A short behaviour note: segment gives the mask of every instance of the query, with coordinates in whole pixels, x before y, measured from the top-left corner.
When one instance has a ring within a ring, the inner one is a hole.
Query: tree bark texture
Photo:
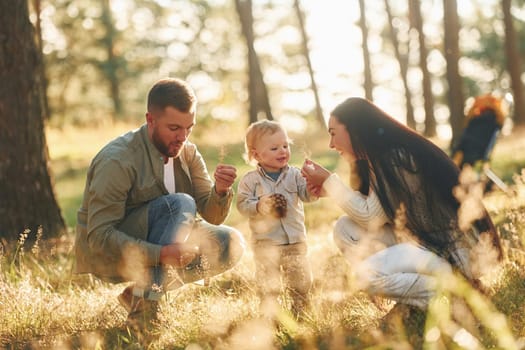
[[[109,92],[112,100],[114,113],[117,120],[124,114],[121,98],[119,76],[118,72],[120,68],[120,62],[124,62],[115,54],[115,39],[117,35],[117,31],[115,27],[110,5],[110,0],[102,0],[102,14],[101,19],[106,33],[102,39],[102,43],[106,51],[106,61],[101,62],[101,70],[105,78],[107,79],[109,87]]]
[[[311,61],[310,57],[309,48],[309,41],[305,26],[304,14],[301,9],[300,2],[299,0],[294,0],[294,6],[297,18],[298,18],[299,27],[302,37],[302,51],[306,61],[310,77],[311,84],[311,88],[314,96],[315,102],[315,109],[316,117],[321,127],[325,127],[326,123],[323,114],[320,101],[319,94]]]
[[[416,130],[416,124],[414,115],[414,111],[412,103],[412,95],[409,87],[408,80],[408,59],[407,55],[403,56],[400,50],[400,44],[397,35],[397,31],[394,25],[394,17],[393,17],[389,2],[388,0],[384,0],[386,12],[387,12],[391,40],[394,50],[395,56],[399,64],[400,69],[400,73],[404,88],[405,93],[406,113],[406,122],[407,126],[415,130]]]
[[[43,86],[40,79],[42,67],[41,56],[36,46],[33,28],[29,20],[28,5],[26,1],[0,1],[0,82],[0,155],[0,236],[9,240],[17,239],[20,233],[27,229],[31,230],[31,235],[35,235],[41,225],[45,237],[56,236],[64,231],[65,225],[53,192],[53,188],[48,166],[48,153],[45,136],[43,110],[41,95]]]
[[[505,42],[506,64],[511,80],[511,85],[513,93],[514,105],[514,123],[517,125],[525,125],[525,95],[524,86],[521,77],[522,73],[521,66],[521,58],[517,46],[518,43],[517,36],[513,23],[513,18],[511,12],[511,0],[502,0],[502,8],[505,31]]]
[[[446,75],[448,86],[448,102],[450,113],[450,123],[452,131],[452,136],[451,145],[454,145],[459,138],[464,125],[464,100],[462,88],[462,79],[459,72],[459,59],[460,55],[459,48],[459,19],[457,11],[457,4],[456,0],[443,0],[444,8],[444,53],[446,61]]]
[[[368,100],[373,101],[373,82],[371,68],[370,55],[368,47],[368,30],[365,11],[366,11],[364,0],[359,0],[360,11],[360,15],[359,24],[361,30],[362,36],[362,47],[364,70],[364,84],[365,96]]]
[[[431,84],[431,76],[427,65],[428,51],[426,45],[425,35],[423,29],[423,22],[421,13],[420,0],[409,0],[410,18],[411,26],[418,32],[419,52],[419,64],[422,75],[422,83],[423,99],[425,115],[425,124],[424,135],[427,137],[432,137],[436,135],[436,122],[434,114],[434,99]]]
[[[267,90],[263,77],[258,57],[255,50],[254,43],[253,23],[252,4],[252,0],[235,0],[236,7],[241,24],[242,33],[246,41],[248,50],[248,80],[249,102],[249,124],[257,121],[259,111],[264,111],[268,120],[274,120],[272,113]]]
[[[41,0],[33,0],[32,3],[36,18],[35,25],[35,34],[36,46],[42,62],[44,61],[43,48],[43,43],[41,23],[40,14],[41,16],[41,6],[42,8]],[[42,113],[46,121],[50,118],[50,108],[48,104],[47,92],[48,82],[46,73],[44,69],[40,69],[40,77],[42,86],[41,93],[41,99]]]

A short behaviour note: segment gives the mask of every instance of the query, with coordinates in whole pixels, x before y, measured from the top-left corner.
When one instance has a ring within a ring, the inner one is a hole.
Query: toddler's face
[[[272,134],[265,135],[256,142],[254,153],[254,157],[266,172],[277,172],[288,164],[290,157],[290,150],[289,141],[286,134],[280,130]]]

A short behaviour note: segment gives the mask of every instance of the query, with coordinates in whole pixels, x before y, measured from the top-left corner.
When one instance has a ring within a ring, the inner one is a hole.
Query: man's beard
[[[152,142],[157,149],[158,149],[161,154],[167,157],[175,157],[175,158],[179,156],[182,150],[184,143],[176,142],[174,142],[167,144],[161,141],[156,131],[154,131],[152,135]],[[170,145],[179,145],[179,147],[174,151],[170,151]]]

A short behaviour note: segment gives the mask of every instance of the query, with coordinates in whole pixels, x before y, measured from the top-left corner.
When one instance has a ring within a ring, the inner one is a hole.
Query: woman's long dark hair
[[[444,151],[425,138],[396,120],[367,100],[360,98],[349,98],[335,108],[330,114],[344,125],[348,131],[356,158],[365,161],[358,161],[359,173],[364,184],[370,184],[378,196],[387,216],[393,220],[401,202],[406,206],[407,226],[423,245],[445,258],[449,260],[454,238],[450,234],[453,225],[457,225],[457,213],[460,204],[453,194],[453,190],[459,183],[459,169]],[[409,173],[418,174],[420,183],[417,194],[410,191],[410,185],[399,172],[400,168]],[[427,208],[424,217],[416,209],[415,195],[422,197]],[[481,230],[495,230],[490,218],[486,216],[479,222]],[[443,215],[443,205],[452,216]],[[429,222],[435,230],[428,230]],[[495,243],[500,251],[499,240]],[[364,188],[359,189],[364,193]]]

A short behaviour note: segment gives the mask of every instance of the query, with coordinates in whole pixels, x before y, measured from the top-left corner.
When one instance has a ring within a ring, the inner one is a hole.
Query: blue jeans
[[[187,243],[199,247],[200,254],[184,268],[177,268],[159,265],[152,268],[151,273],[150,285],[144,286],[142,294],[149,299],[156,299],[166,291],[180,287],[185,283],[194,281],[219,274],[234,266],[240,259],[245,249],[245,242],[242,234],[233,228],[223,225],[212,225],[196,217],[196,204],[192,197],[183,193],[175,193],[162,196],[150,202],[148,206],[148,234],[147,241],[157,244],[164,245],[176,243]],[[141,294],[137,293],[134,289],[134,294]]]

